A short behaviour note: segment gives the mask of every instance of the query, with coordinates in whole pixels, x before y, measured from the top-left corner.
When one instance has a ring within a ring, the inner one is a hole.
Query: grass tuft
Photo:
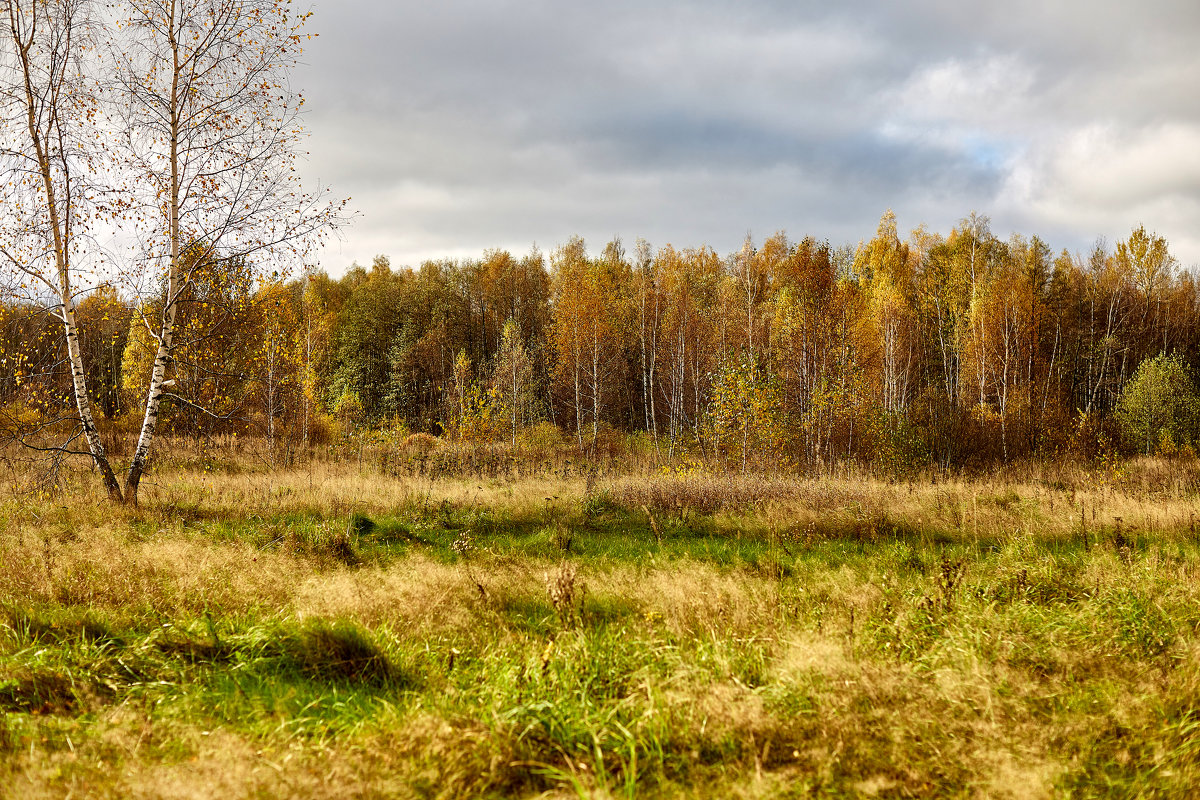
[[[304,674],[313,679],[328,682],[359,683],[367,686],[405,688],[413,683],[412,678],[397,667],[369,633],[353,622],[343,620],[331,621],[318,620],[305,625],[297,635],[282,638],[277,645],[283,655],[293,660]]]

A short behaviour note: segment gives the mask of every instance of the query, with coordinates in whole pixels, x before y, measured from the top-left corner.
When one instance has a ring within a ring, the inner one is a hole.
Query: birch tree
[[[583,239],[574,237],[554,252],[551,259],[554,270],[555,294],[551,332],[551,342],[556,355],[555,382],[561,394],[570,398],[569,405],[574,413],[574,427],[579,448],[583,450],[583,436],[586,396],[587,323],[593,315],[589,307],[590,294],[587,278],[588,261]]]
[[[294,169],[303,130],[298,117],[303,100],[290,86],[287,78],[301,51],[302,27],[310,15],[294,13],[286,0],[126,0],[127,17],[117,38],[113,117],[123,132],[123,219],[137,232],[135,287],[141,296],[162,293],[161,311],[141,318],[158,346],[146,386],[143,423],[125,481],[125,501],[136,504],[139,481],[146,468],[167,389],[166,376],[173,348],[180,300],[210,260],[237,258],[281,270],[303,259],[314,241],[340,221],[341,205],[300,189]],[[201,251],[205,258],[183,258],[188,251]]]
[[[535,400],[532,396],[533,370],[532,361],[521,338],[520,325],[511,317],[505,324],[502,332],[500,349],[496,359],[493,382],[506,412],[511,442],[515,449],[519,430],[530,418],[529,410]]]
[[[657,412],[655,406],[658,339],[662,316],[661,305],[661,287],[650,245],[646,240],[638,238],[636,245],[636,263],[634,275],[634,285],[639,327],[640,360],[640,378],[645,430],[652,435],[657,449],[658,445]]]
[[[4,125],[3,159],[5,176],[2,200],[6,225],[0,249],[5,264],[16,278],[11,288],[34,299],[51,298],[49,312],[62,324],[75,408],[78,414],[78,432],[54,450],[72,452],[73,444],[81,435],[111,498],[119,499],[122,493],[97,430],[89,396],[76,312],[76,298],[81,289],[80,264],[92,214],[88,177],[95,168],[96,102],[89,90],[84,57],[92,48],[91,4],[85,0],[6,0],[4,7],[3,77],[0,88]]]

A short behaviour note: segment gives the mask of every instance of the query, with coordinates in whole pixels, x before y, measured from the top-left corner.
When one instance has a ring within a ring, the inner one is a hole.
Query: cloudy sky
[[[995,234],[1039,234],[1056,249],[1084,250],[1100,235],[1114,242],[1140,223],[1165,236],[1184,267],[1200,264],[1200,9],[1195,0],[1011,0],[1007,3],[939,2],[788,2],[781,0],[566,2],[562,0],[319,0],[309,29],[317,33],[294,80],[309,102],[307,181],[325,183],[350,200],[359,217],[321,256],[321,267],[334,274],[385,253],[395,265],[416,265],[427,258],[477,256],[492,246],[525,253],[534,242],[547,251],[578,233],[595,252],[611,237],[731,251],[749,231],[757,241],[780,229],[796,239],[810,234],[837,244],[871,238],[883,210],[894,209],[903,233],[923,222],[944,233],[972,209],[990,216]]]

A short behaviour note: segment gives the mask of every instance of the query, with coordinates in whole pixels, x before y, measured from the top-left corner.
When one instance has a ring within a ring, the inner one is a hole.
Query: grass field
[[[690,474],[499,479],[392,477],[352,462],[272,472],[211,464],[160,466],[135,509],[106,504],[91,474],[68,475],[55,493],[5,495],[0,509],[0,794],[12,797],[1191,797],[1200,789],[1200,475],[1196,463],[1139,462],[1119,468],[1046,467],[989,478],[890,482],[852,475],[796,480]]]

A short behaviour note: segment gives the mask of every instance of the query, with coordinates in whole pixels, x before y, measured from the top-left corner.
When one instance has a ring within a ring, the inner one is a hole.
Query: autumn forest
[[[1028,457],[1127,451],[1170,452],[1193,445],[1197,432],[1193,371],[1200,365],[1200,297],[1193,273],[1180,269],[1162,238],[1140,227],[1111,247],[1101,240],[1086,254],[1056,253],[1038,237],[997,238],[985,216],[971,214],[945,235],[919,227],[903,239],[889,211],[871,240],[838,248],[811,236],[793,242],[782,232],[729,254],[613,240],[594,253],[577,237],[547,253],[487,251],[478,259],[426,262],[417,269],[391,268],[386,256],[335,279],[320,271],[288,280],[258,281],[246,260],[214,261],[182,300],[179,333],[167,377],[176,381],[165,430],[189,436],[235,434],[268,437],[274,448],[344,436],[366,429],[429,434],[473,442],[569,442],[583,451],[617,447],[624,433],[645,437],[664,454],[684,453],[739,469],[784,463],[801,470],[846,459],[891,470],[978,465]],[[63,358],[62,326],[39,308],[5,305],[0,390],[10,433],[69,413],[71,383]],[[128,299],[102,286],[77,305],[90,390],[108,426],[121,426],[154,359],[152,341]]]

